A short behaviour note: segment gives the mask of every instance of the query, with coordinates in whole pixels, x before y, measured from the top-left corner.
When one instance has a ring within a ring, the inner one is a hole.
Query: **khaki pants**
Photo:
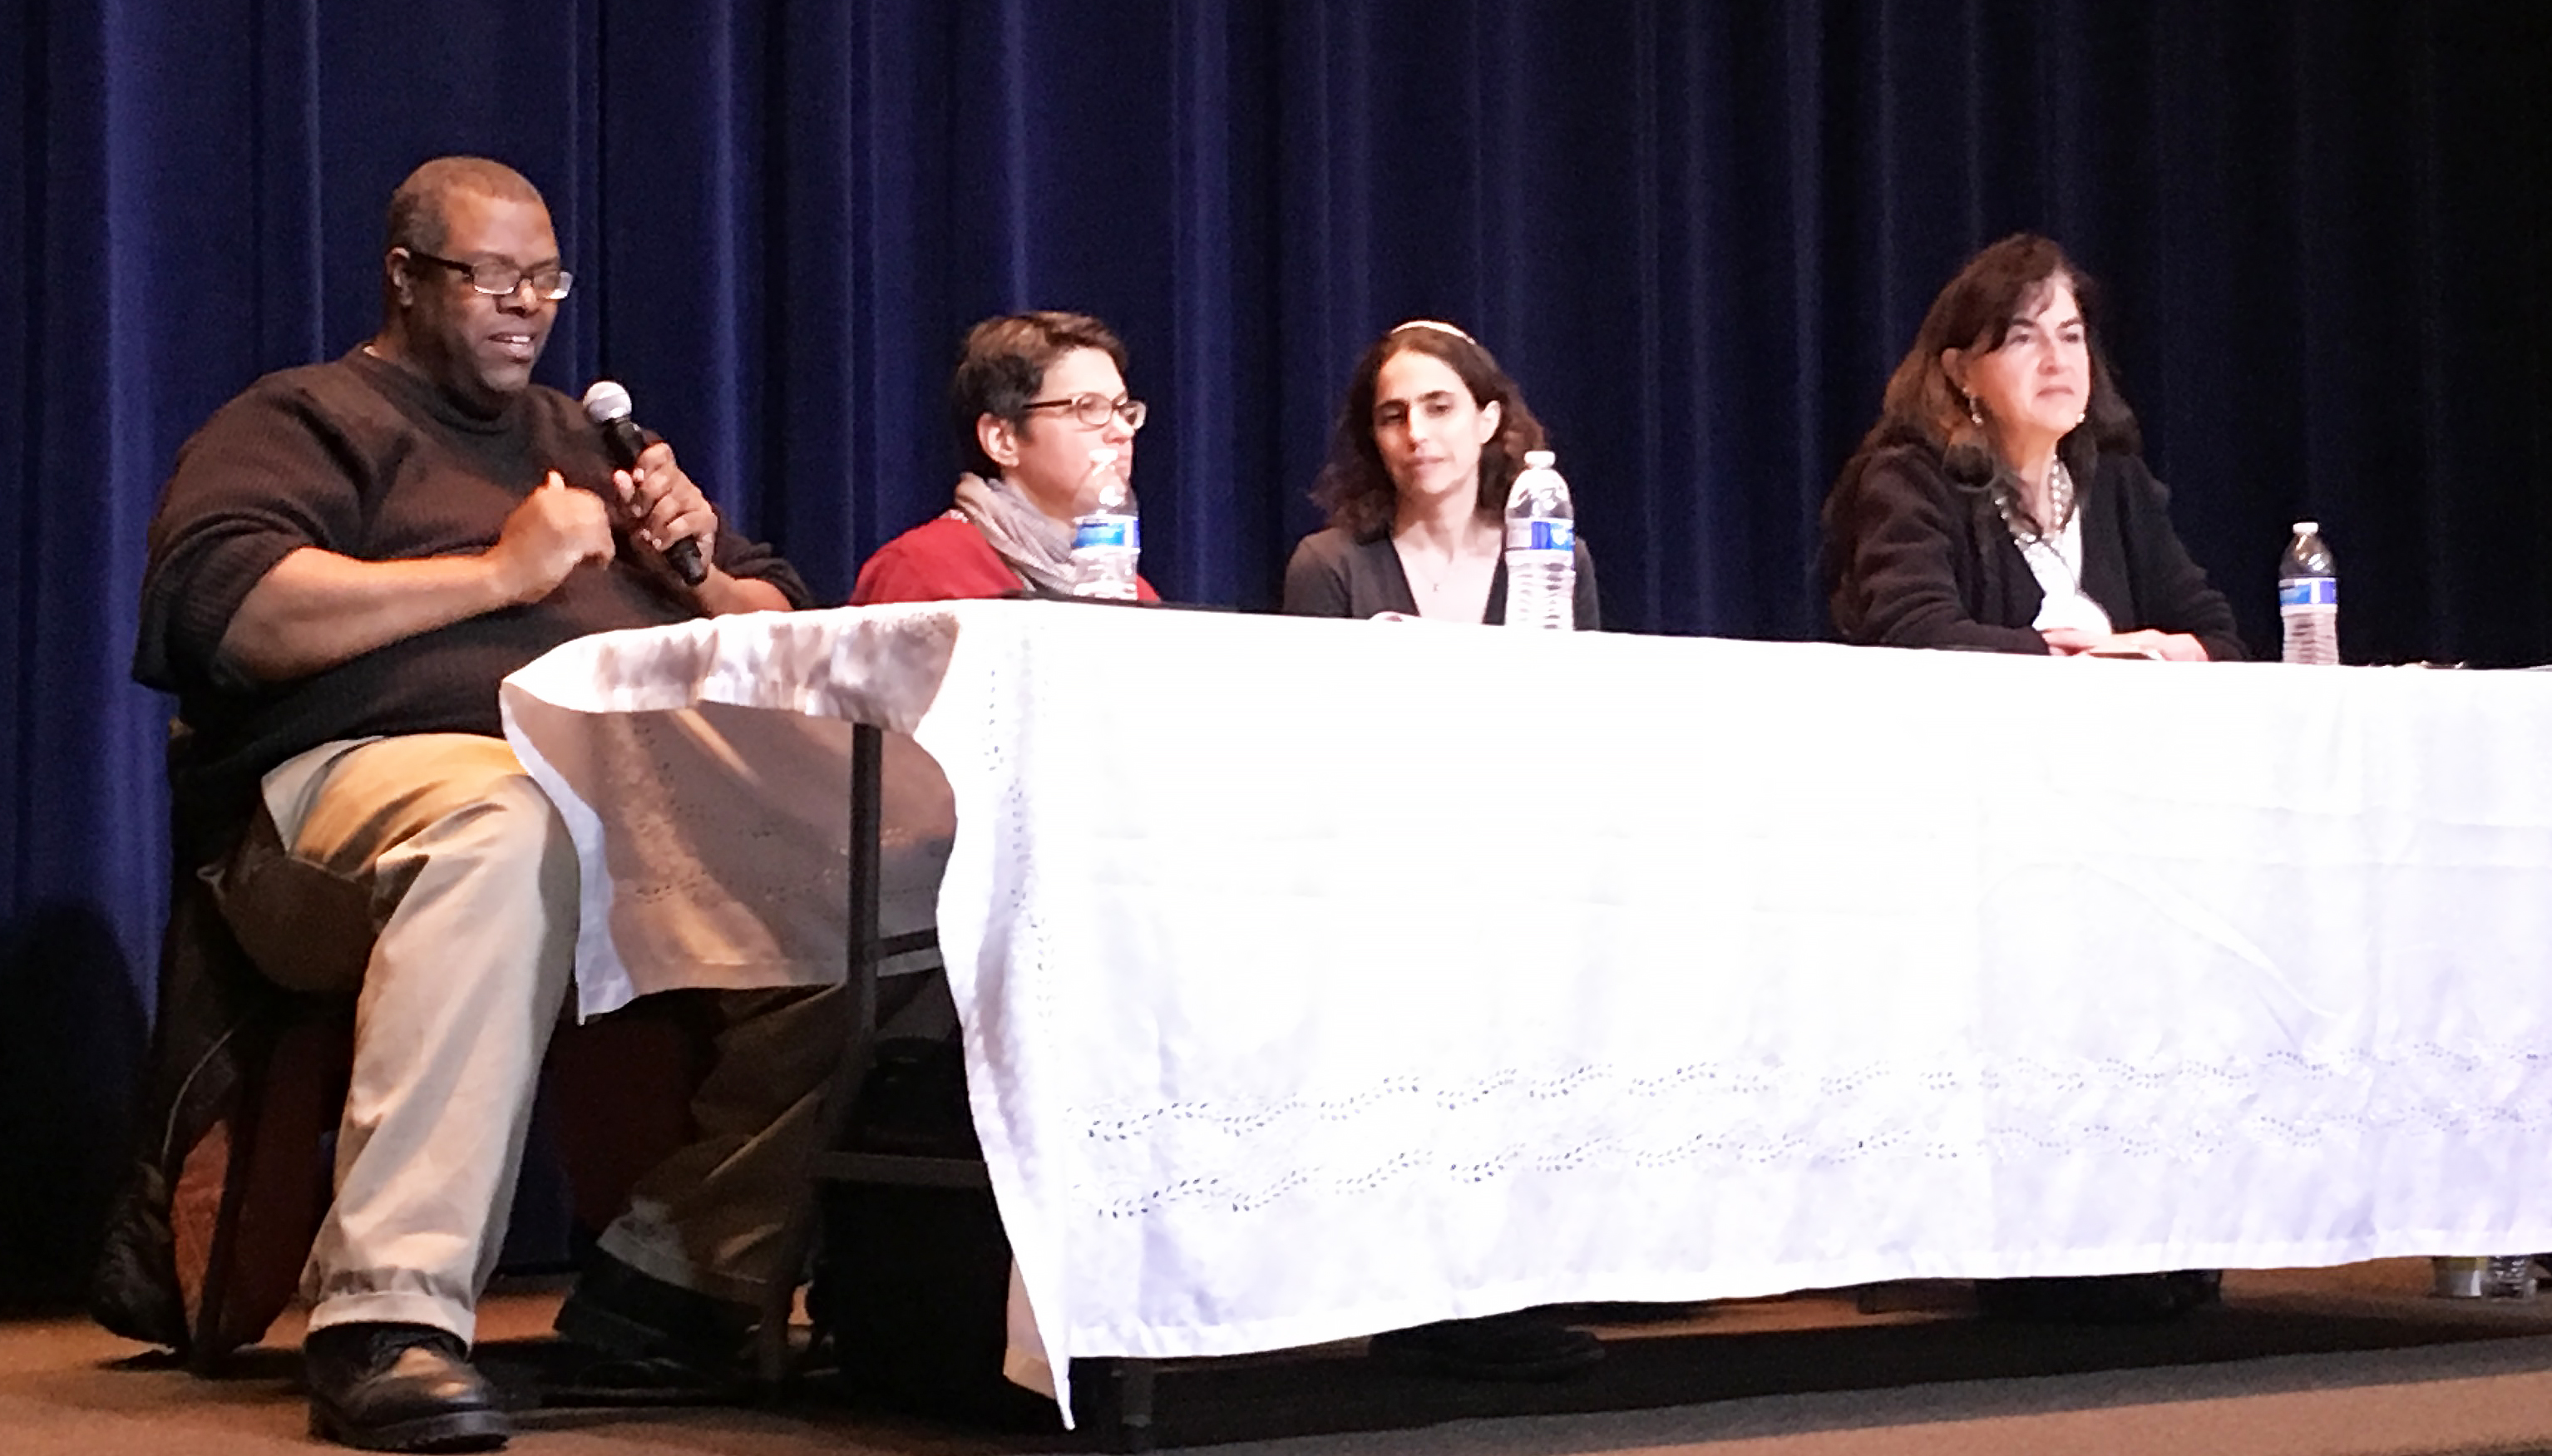
[[[413,1321],[472,1337],[476,1302],[501,1246],[543,1055],[569,989],[578,920],[578,866],[563,822],[500,738],[433,733],[326,744],[279,765],[263,782],[266,817],[215,878],[226,916],[261,969],[303,990],[359,989],[351,1084],[336,1154],[336,1195],[304,1273],[313,1328],[356,1321]],[[715,1061],[691,1104],[698,1138],[644,1178],[601,1247],[644,1273],[721,1299],[758,1302],[781,1270],[788,1216],[803,1196],[827,1080],[847,1045],[840,988],[714,993]]]

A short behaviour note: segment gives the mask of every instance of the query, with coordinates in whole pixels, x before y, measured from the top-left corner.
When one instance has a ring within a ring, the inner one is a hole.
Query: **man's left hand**
[[[645,447],[634,469],[614,470],[613,481],[625,510],[632,538],[659,557],[676,539],[695,541],[704,564],[713,563],[717,521],[713,506],[678,463],[670,446],[660,440]]]

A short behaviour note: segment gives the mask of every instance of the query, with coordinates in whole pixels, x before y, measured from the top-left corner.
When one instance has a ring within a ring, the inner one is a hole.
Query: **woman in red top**
[[[1083,498],[1095,450],[1114,450],[1119,469],[1130,479],[1135,437],[1147,408],[1125,392],[1125,347],[1105,324],[1087,315],[1041,311],[986,320],[968,333],[950,388],[951,423],[963,467],[950,511],[890,541],[862,565],[851,604],[1070,593],[1073,520],[1095,503]],[[1138,577],[1138,597],[1157,601],[1157,592]]]

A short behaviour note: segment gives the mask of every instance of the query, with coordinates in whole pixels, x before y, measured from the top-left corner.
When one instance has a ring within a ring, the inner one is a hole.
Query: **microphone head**
[[[583,397],[583,408],[589,421],[597,425],[630,418],[634,407],[628,390],[614,380],[600,379],[593,382]]]

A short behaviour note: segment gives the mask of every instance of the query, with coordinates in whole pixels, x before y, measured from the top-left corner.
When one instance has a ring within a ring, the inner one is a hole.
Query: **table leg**
[[[1117,1450],[1137,1456],[1153,1451],[1156,1434],[1154,1427],[1155,1366],[1151,1360],[1120,1359],[1114,1362]]]

